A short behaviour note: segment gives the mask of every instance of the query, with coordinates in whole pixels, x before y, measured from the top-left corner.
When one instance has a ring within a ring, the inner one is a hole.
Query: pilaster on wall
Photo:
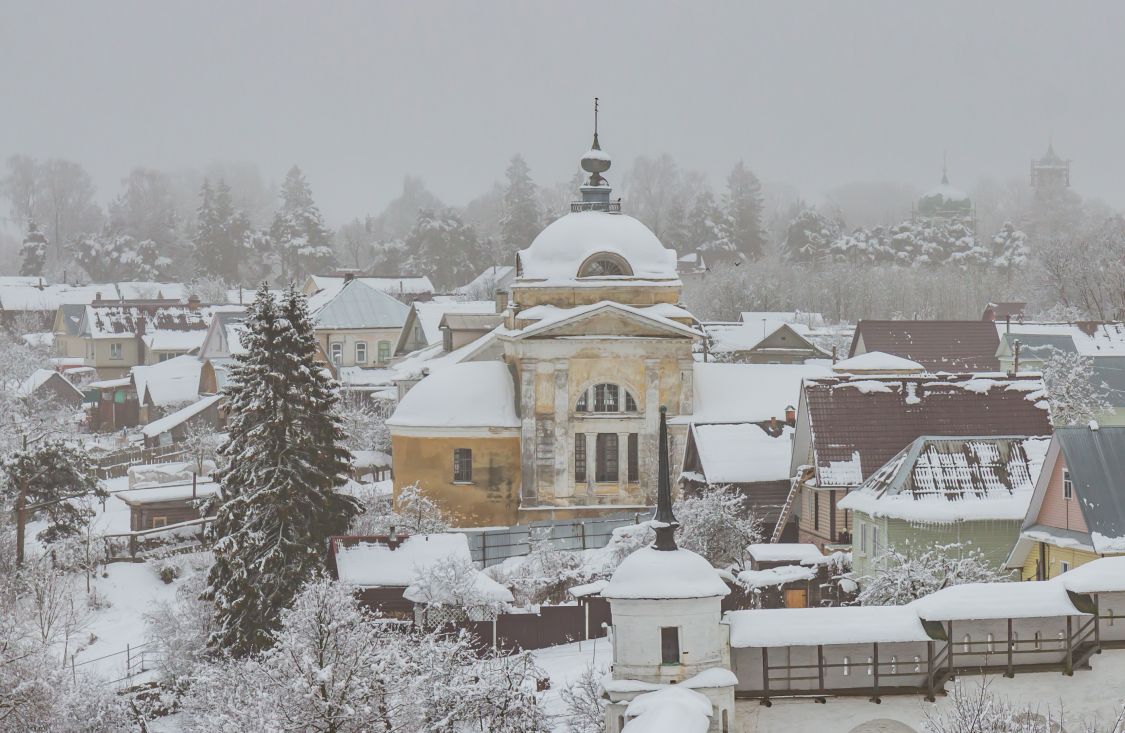
[[[521,502],[532,506],[538,501],[536,461],[536,422],[535,409],[536,405],[535,384],[535,377],[537,366],[537,359],[525,358],[520,361],[521,454]]]
[[[568,360],[558,358],[554,363],[555,374],[554,385],[554,411],[555,445],[553,470],[554,484],[554,494],[556,498],[569,497],[573,494],[573,483],[570,477],[571,456],[573,455],[569,425],[569,377]]]
[[[658,433],[660,401],[660,361],[654,358],[645,358],[645,428],[640,438],[640,475],[642,491],[651,491],[654,495],[658,480]]]

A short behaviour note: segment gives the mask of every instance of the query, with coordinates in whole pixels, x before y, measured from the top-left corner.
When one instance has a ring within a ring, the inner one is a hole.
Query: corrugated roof
[[[999,339],[996,324],[990,321],[961,321],[859,320],[848,355],[857,356],[857,346],[862,341],[865,352],[879,351],[917,361],[931,371],[956,372],[996,371],[1000,366],[996,356]]]
[[[332,297],[318,307],[312,314],[317,329],[326,329],[401,328],[409,311],[408,306],[383,292],[367,285],[360,280],[353,280],[348,282]]]
[[[807,380],[803,386],[803,400],[808,411],[818,483],[822,486],[857,486],[912,442],[922,436],[1024,436],[1047,435],[1051,432],[1041,378],[1031,376],[982,378],[976,375],[922,375],[866,376],[836,376]]]
[[[1125,552],[1125,427],[1102,427],[1094,431],[1088,427],[1058,427],[1055,434],[1060,443],[1068,470],[1095,549],[1099,552]]]

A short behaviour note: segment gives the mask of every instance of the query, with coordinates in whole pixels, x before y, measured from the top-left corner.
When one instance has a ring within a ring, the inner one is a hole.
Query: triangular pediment
[[[687,326],[663,317],[652,317],[636,309],[619,307],[609,304],[593,310],[550,322],[527,326],[519,338],[593,337],[600,336],[623,337],[693,338],[693,331]]]

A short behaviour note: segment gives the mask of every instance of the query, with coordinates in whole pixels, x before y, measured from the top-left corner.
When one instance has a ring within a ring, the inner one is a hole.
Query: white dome
[[[550,224],[537,236],[528,248],[519,252],[522,278],[537,279],[576,279],[584,262],[599,254],[604,253],[624,259],[633,277],[641,279],[677,279],[677,257],[674,250],[665,248],[657,237],[641,222],[630,216],[599,211],[572,212]]]
[[[600,594],[606,599],[686,599],[728,596],[730,590],[720,578],[717,571],[700,555],[681,548],[671,551],[661,551],[649,546],[635,551],[624,560],[615,571],[608,584]]]

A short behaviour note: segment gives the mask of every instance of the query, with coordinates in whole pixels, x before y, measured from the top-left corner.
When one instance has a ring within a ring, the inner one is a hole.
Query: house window
[[[819,530],[820,526],[819,511],[819,493],[813,490],[813,530]]]
[[[119,360],[123,359],[123,344],[119,343],[111,343],[109,349],[109,358],[113,360]]]
[[[158,354],[158,362],[163,362],[175,357],[172,353],[166,352],[162,352]]]
[[[1042,649],[1042,633],[1038,631],[1034,633],[1034,649],[1038,650]]]
[[[380,341],[378,345],[378,361],[383,364],[391,358],[391,343],[387,341]]]
[[[628,435],[628,482],[635,483],[639,481],[639,471],[638,442],[639,436],[635,432]]]
[[[661,627],[661,650],[662,664],[680,664],[680,649],[678,627]]]
[[[415,324],[413,331],[413,338],[417,345],[418,344],[424,345],[428,343],[427,342],[422,326],[419,324]]]
[[[625,394],[625,412],[637,412],[638,410],[635,400],[631,393],[630,394],[626,389]]]
[[[617,482],[619,474],[618,467],[619,460],[618,437],[616,433],[598,433],[596,440],[596,462],[595,481],[600,482]]]
[[[367,343],[362,341],[357,341],[355,345],[355,359],[356,363],[367,363]]]
[[[1072,498],[1073,492],[1073,486],[1070,475],[1069,470],[1064,469],[1063,474],[1063,489],[1064,499],[1069,500]]]
[[[631,269],[626,261],[621,257],[613,253],[599,253],[586,260],[579,268],[578,277],[603,277],[632,275]]]
[[[1070,563],[1066,561],[1060,561],[1060,573],[1066,573],[1070,568]]]
[[[574,456],[574,460],[575,482],[585,482],[587,469],[586,450],[586,435],[580,433],[575,435]]]
[[[1065,632],[1060,631],[1057,635],[1058,639],[1058,649],[1065,649],[1066,645],[1066,637]]]
[[[151,528],[155,528],[164,527],[168,525],[168,516],[153,516],[150,523]]]
[[[468,483],[472,482],[472,453],[471,449],[463,448],[455,448],[453,455],[453,481],[456,483]]]
[[[878,527],[875,525],[871,525],[871,549],[872,557],[877,557],[879,553],[879,540]]]
[[[342,364],[343,358],[343,343],[332,343],[330,347],[330,355],[332,363],[338,366]]]
[[[594,412],[615,412],[619,411],[619,389],[618,385],[612,384],[599,384],[594,387]]]
[[[575,410],[577,412],[588,412],[588,390],[582,393],[576,403]]]

